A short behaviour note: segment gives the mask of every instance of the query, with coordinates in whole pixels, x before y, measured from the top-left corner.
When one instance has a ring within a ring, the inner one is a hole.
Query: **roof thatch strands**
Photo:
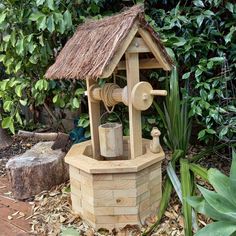
[[[58,56],[55,63],[49,68],[45,75],[47,78],[58,79],[66,78],[67,79],[74,79],[97,78],[102,75],[104,69],[109,62],[132,27],[134,22],[140,13],[143,13],[143,6],[137,5],[128,10],[114,16],[95,21],[85,23],[79,26],[73,36],[66,44]]]

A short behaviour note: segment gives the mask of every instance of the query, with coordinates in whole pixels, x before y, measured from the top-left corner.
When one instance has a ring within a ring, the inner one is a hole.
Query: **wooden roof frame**
[[[125,68],[125,62],[122,62],[121,59],[126,52],[130,52],[128,48],[132,47],[132,42],[135,41],[135,37],[137,33],[140,35],[144,42],[146,47],[150,50],[146,52],[150,52],[153,54],[154,58],[146,59],[140,62],[140,69],[153,69],[158,68],[163,69],[166,71],[170,71],[173,65],[166,61],[162,51],[151,34],[146,30],[141,27],[140,28],[139,21],[135,22],[132,28],[115,54],[107,66],[105,67],[103,72],[100,78],[107,78],[111,76],[113,72],[117,69],[124,70]],[[136,53],[140,53],[145,52],[141,50],[143,49],[137,49]],[[148,60],[150,60],[150,64],[149,65]]]

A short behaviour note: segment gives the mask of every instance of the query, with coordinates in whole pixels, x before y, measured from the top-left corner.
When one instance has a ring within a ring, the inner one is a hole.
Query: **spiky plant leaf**
[[[233,193],[234,192],[235,194],[236,190],[236,152],[234,148],[233,147],[232,154],[232,162],[230,172],[230,187]]]
[[[182,159],[181,158],[180,163],[181,184],[183,199],[183,205],[184,221],[184,225],[185,235],[191,236],[192,234],[192,210],[191,205],[188,204],[187,199],[191,194],[191,181],[189,168],[188,161],[184,159]]]
[[[194,173],[194,174],[199,176],[205,180],[208,180],[208,173],[207,169],[204,168],[197,164],[192,163],[190,164],[189,165],[190,170]]]

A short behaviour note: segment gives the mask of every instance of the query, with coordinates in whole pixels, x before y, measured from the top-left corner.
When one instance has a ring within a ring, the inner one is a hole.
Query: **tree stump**
[[[63,183],[69,179],[68,169],[68,165],[64,161],[65,153],[60,150],[52,150],[51,147],[53,144],[53,142],[40,142],[27,151],[23,154],[14,157],[9,160],[6,166],[11,188],[14,198],[21,200],[29,198],[39,193],[44,190],[48,190],[54,186]]]
[[[0,149],[5,148],[11,145],[12,143],[12,138],[8,134],[1,126],[0,124]]]

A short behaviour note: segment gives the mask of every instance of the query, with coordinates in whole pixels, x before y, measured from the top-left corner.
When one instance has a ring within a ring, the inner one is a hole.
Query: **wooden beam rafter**
[[[158,69],[163,67],[157,62],[158,61],[154,58],[150,58],[152,59],[140,59],[139,64],[139,69]],[[120,70],[126,70],[126,61],[120,61],[118,65],[117,64],[117,69]]]
[[[132,41],[128,48],[127,48],[126,52],[131,53],[146,53],[151,52],[149,48],[148,49],[147,45],[141,37],[135,37]]]
[[[150,49],[153,54],[155,57],[157,59],[164,70],[169,71],[171,70],[171,66],[170,65],[165,59],[163,56],[163,54],[160,49],[156,42],[155,42],[150,34],[145,30],[139,27],[138,32],[140,34],[144,41]]]

